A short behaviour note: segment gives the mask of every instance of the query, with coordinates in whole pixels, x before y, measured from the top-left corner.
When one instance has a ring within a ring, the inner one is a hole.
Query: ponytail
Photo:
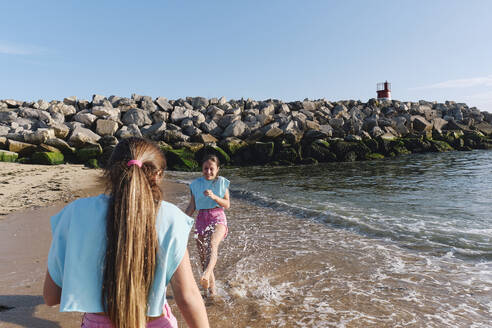
[[[143,139],[135,138],[128,138],[119,143],[113,152],[105,173],[108,182],[107,187],[111,195],[111,200],[108,210],[106,229],[107,239],[103,278],[102,300],[106,311],[110,319],[116,328],[144,328],[146,324],[146,318],[148,294],[153,282],[158,246],[158,242],[155,222],[162,195],[156,180],[156,176],[160,175],[165,166],[165,160],[159,149],[151,143]]]

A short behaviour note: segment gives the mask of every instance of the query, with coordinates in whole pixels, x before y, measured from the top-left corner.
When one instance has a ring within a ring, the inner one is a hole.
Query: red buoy
[[[391,85],[389,82],[385,81],[384,83],[378,83],[377,86],[377,96],[378,100],[391,100]]]

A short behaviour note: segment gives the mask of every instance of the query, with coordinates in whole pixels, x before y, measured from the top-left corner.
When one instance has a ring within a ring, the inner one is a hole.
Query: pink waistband
[[[221,207],[214,207],[216,208],[206,209],[201,209],[200,208],[199,213],[211,213],[220,212],[224,212],[224,209]]]

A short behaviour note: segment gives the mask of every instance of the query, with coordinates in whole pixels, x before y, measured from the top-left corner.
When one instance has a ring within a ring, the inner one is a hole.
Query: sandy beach
[[[101,171],[87,168],[82,165],[69,164],[56,166],[36,165],[22,165],[14,163],[2,162],[0,166],[0,221],[9,213],[17,212],[21,210],[44,207],[57,203],[69,201],[79,197],[85,197],[90,194],[93,190],[98,188],[98,178]]]

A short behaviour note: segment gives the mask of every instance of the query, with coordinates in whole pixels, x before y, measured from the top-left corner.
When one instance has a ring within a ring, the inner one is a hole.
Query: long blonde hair
[[[158,244],[155,220],[162,196],[158,183],[158,178],[166,166],[165,158],[158,147],[145,139],[132,137],[121,141],[115,148],[105,169],[106,187],[111,196],[111,200],[108,210],[106,229],[107,238],[103,277],[102,300],[107,314],[116,328],[144,328],[146,324],[147,298],[153,281],[157,255]],[[129,160],[141,161],[141,166],[134,164],[129,166]]]

